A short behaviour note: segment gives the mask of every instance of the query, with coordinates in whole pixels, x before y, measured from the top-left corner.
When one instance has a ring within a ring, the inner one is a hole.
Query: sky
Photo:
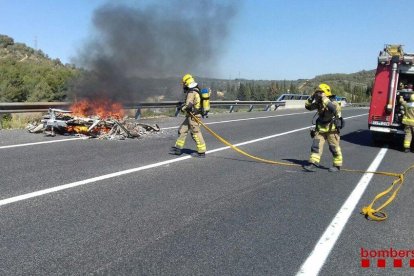
[[[312,78],[318,75],[330,73],[353,73],[358,71],[375,69],[379,51],[387,44],[403,44],[406,52],[414,52],[414,0],[408,0],[277,0],[235,0],[236,15],[228,20],[228,34],[218,46],[219,56],[210,75],[204,77],[279,80],[291,80]],[[80,50],[94,33],[92,19],[94,11],[110,1],[104,0],[18,0],[0,0],[0,34],[11,36],[16,42],[20,42],[34,48],[40,49],[51,58],[58,58],[64,63],[74,63]],[[137,7],[151,5],[151,0],[132,1],[120,0],[109,2]],[[199,19],[203,21],[203,10],[199,10]],[[183,11],[190,2],[183,0]]]

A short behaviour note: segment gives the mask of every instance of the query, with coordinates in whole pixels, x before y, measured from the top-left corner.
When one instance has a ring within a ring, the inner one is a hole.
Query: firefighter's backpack
[[[208,114],[210,110],[210,95],[211,93],[209,89],[205,88],[199,92],[200,96],[201,104],[201,115],[204,117],[208,117]]]

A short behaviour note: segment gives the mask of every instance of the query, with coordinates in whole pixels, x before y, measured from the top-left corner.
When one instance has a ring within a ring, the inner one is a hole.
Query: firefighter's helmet
[[[184,87],[185,88],[191,88],[189,89],[197,87],[198,84],[197,84],[192,76],[193,75],[187,74],[182,78],[182,83]],[[183,89],[185,90],[187,89]]]
[[[182,84],[187,87],[192,83],[194,83],[195,82],[193,77],[191,76],[193,75],[187,74],[183,76],[182,80]]]
[[[332,96],[331,90],[330,86],[324,83],[320,83],[322,84],[319,84],[316,90],[316,92],[322,92],[328,97]]]

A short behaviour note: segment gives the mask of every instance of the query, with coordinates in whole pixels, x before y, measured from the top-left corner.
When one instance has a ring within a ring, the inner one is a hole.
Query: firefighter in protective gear
[[[190,116],[189,112],[193,113],[195,116],[201,120],[201,102],[198,85],[190,74],[185,74],[182,80],[184,92],[186,95],[185,103],[180,107],[181,111],[186,113],[186,117],[184,121],[181,125],[178,131],[179,138],[176,141],[175,145],[172,149],[172,153],[176,155],[181,155],[185,144],[188,132],[190,132],[194,141],[195,141],[197,148],[197,153],[193,154],[193,156],[198,157],[205,157],[206,145],[200,130],[200,125]]]
[[[333,166],[329,168],[329,172],[338,172],[342,165],[342,154],[340,146],[339,126],[337,124],[337,119],[341,117],[341,108],[339,104],[335,99],[336,99],[335,95],[332,95],[331,89],[329,85],[322,83],[317,88],[312,96],[306,101],[305,106],[306,110],[313,110],[317,109],[318,115],[316,122],[316,126],[313,132],[313,143],[311,148],[311,152],[308,165],[304,166],[304,169],[308,171],[315,171],[316,167],[318,167],[323,151],[325,141],[328,141],[329,149],[333,156]]]
[[[404,152],[408,153],[410,150],[411,145],[412,137],[414,133],[414,94],[411,94],[409,101],[410,102],[406,102],[400,95],[400,103],[404,108],[404,114],[402,122],[403,123],[405,127],[405,131],[404,144],[403,143],[404,148]]]

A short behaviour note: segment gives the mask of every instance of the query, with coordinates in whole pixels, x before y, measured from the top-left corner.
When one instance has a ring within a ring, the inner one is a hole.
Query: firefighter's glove
[[[186,112],[188,107],[184,104],[184,106],[183,104],[180,108],[181,112],[185,113]]]
[[[184,104],[186,103],[182,103],[180,102],[177,108],[178,108],[178,110],[182,111],[180,112],[185,112],[184,109],[186,105]]]
[[[326,108],[326,106],[327,106],[330,101],[328,97],[326,97],[323,93],[320,99],[320,100]]]
[[[183,107],[181,109],[182,112],[192,112],[193,106],[193,104],[191,103],[187,105],[183,105]]]
[[[324,93],[322,93],[318,91],[314,93],[313,96],[316,102],[321,102],[323,94]]]

